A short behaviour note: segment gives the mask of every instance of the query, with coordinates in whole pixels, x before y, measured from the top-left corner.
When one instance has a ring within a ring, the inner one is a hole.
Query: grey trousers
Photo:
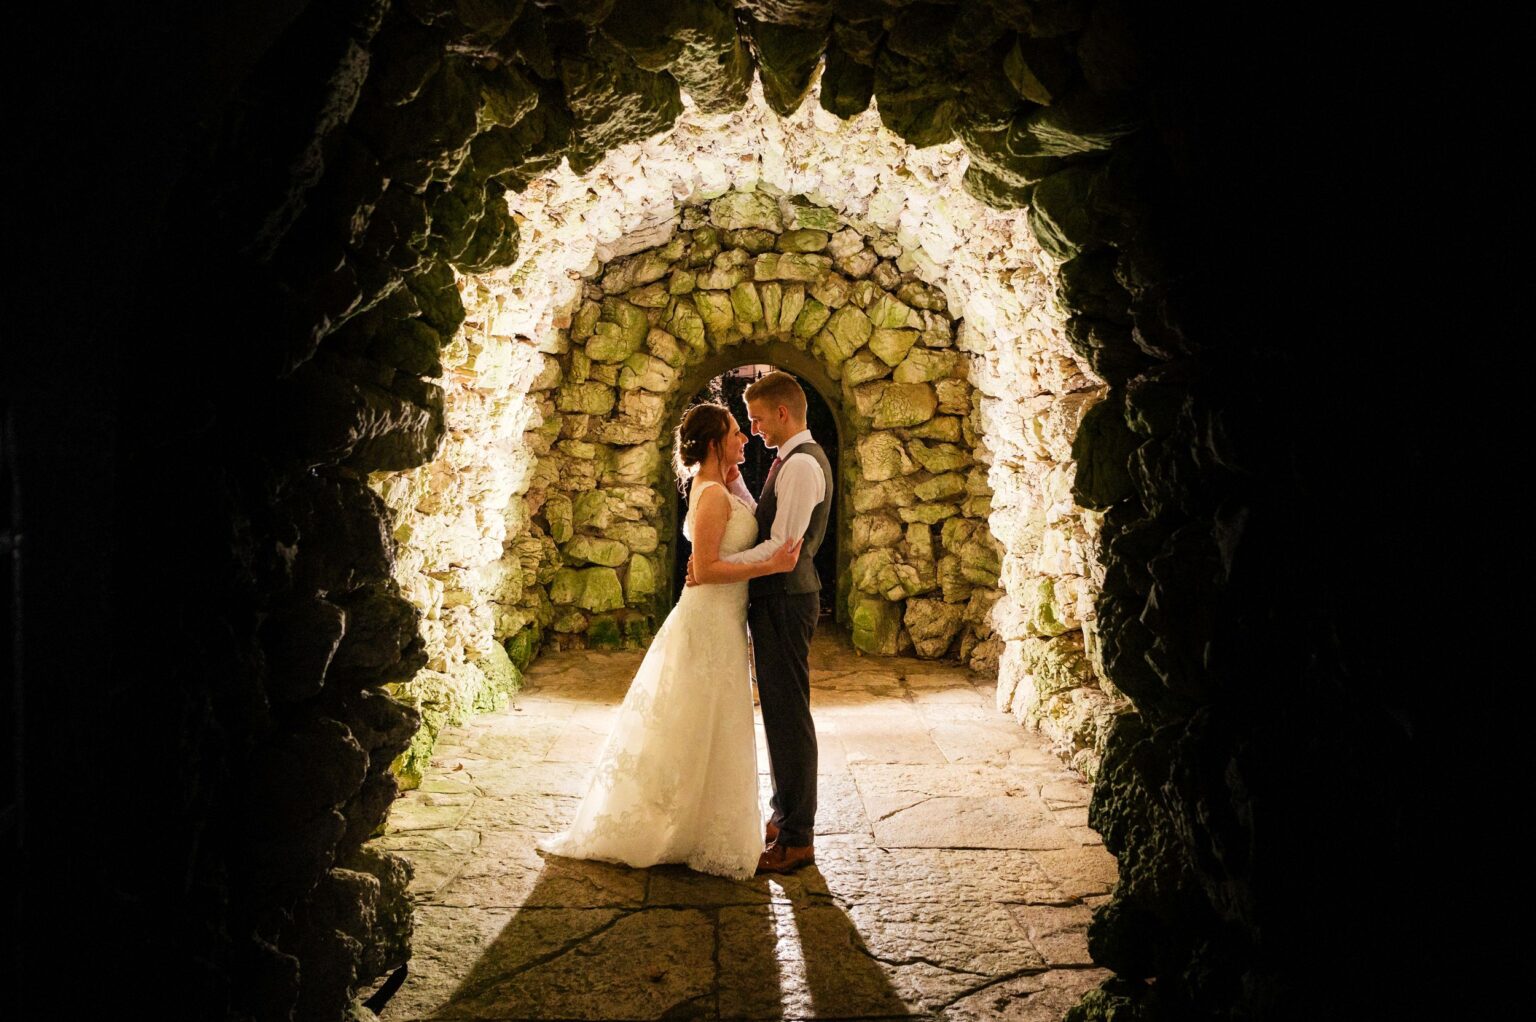
[[[819,615],[819,593],[752,596],[748,610],[758,688],[773,787],[771,822],[780,828],[779,843],[790,847],[812,844],[816,808],[817,750],[816,733],[811,714],[808,656],[810,643]]]

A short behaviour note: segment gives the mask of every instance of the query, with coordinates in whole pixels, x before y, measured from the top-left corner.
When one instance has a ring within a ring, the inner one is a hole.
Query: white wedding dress
[[[601,752],[589,787],[568,830],[537,842],[544,851],[575,858],[607,860],[641,868],[660,863],[681,863],[702,872],[742,879],[753,877],[763,845],[763,822],[759,810],[753,708],[749,677],[746,616],[747,582],[688,586],[654,637],[633,680]],[[751,508],[727,490],[730,511],[720,548],[721,556],[749,548],[757,541],[757,524]],[[684,535],[692,541],[694,512],[703,489],[719,483],[695,483],[684,525]]]

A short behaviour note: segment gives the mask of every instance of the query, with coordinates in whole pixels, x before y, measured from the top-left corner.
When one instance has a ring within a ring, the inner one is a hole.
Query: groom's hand
[[[740,466],[736,464],[732,464],[726,470],[724,479],[727,487],[740,478]]]

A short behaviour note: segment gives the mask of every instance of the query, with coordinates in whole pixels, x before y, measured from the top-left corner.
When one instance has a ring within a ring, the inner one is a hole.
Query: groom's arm
[[[747,563],[765,560],[783,544],[802,538],[807,530],[814,507],[823,499],[825,484],[820,468],[810,456],[787,459],[780,468],[775,488],[778,500],[773,523],[768,537],[754,547],[720,558],[728,562]]]

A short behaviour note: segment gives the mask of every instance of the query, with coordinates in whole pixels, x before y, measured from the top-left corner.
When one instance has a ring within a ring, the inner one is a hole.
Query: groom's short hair
[[[760,401],[774,407],[784,405],[795,419],[804,420],[807,410],[807,400],[803,390],[796,378],[788,373],[776,369],[750,384],[744,391],[745,401]]]

